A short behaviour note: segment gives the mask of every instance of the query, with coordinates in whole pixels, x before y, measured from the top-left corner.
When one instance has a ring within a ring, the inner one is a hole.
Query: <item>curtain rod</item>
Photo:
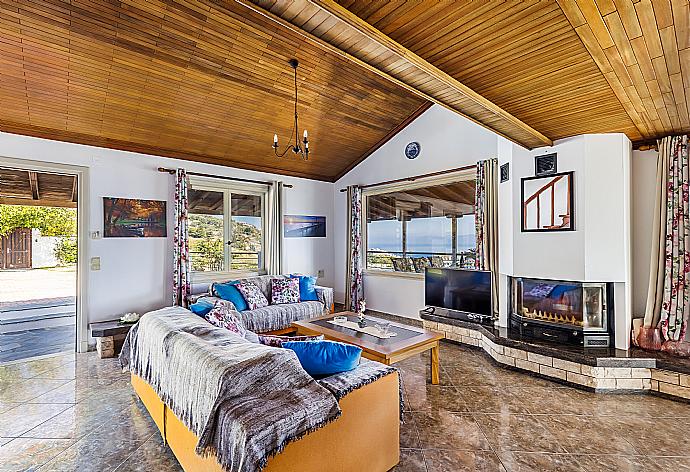
[[[398,183],[403,182],[412,182],[421,179],[451,173],[467,170],[471,169],[476,168],[476,164],[474,164],[465,166],[431,173],[429,173],[416,176],[392,180],[384,181],[376,183],[358,186],[361,188],[367,188],[374,187],[382,185]],[[340,189],[340,192],[345,192],[348,190],[346,189]]]
[[[266,185],[271,185],[271,183],[264,181],[249,179],[225,176],[221,176],[203,173],[191,172],[187,172],[188,175],[192,175],[197,176],[236,181],[251,183],[261,184]],[[158,169],[159,172],[168,173],[172,175],[176,173],[177,170],[160,167]],[[283,184],[283,188],[293,188],[293,185],[289,184]]]

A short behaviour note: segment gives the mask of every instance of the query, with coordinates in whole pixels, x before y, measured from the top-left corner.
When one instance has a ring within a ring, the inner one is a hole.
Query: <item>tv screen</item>
[[[425,302],[427,306],[438,307],[470,313],[492,316],[492,300],[491,273],[486,271],[455,269],[427,268],[425,275]]]

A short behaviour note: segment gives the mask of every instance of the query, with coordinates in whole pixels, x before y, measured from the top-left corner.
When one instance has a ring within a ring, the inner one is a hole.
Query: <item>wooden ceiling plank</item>
[[[645,43],[644,38],[640,36],[636,38],[631,39],[630,43],[633,49],[637,63],[640,67],[642,74],[647,81],[656,79],[654,68]]]
[[[620,16],[627,34],[631,40],[643,35],[632,0],[614,0],[618,12]]]
[[[618,51],[625,65],[630,66],[636,63],[635,55],[630,42],[624,29],[623,25],[617,12],[614,12],[604,17],[605,20]]]
[[[675,29],[672,25],[659,30],[668,72],[670,75],[677,74],[681,72],[677,45],[675,33]]]
[[[670,0],[652,0],[652,4],[654,13],[656,20],[658,29],[662,29],[673,25],[674,21]]]
[[[663,56],[663,49],[661,44],[653,8],[650,0],[641,0],[635,4],[635,8],[645,39],[650,56],[653,59],[657,57]]]
[[[672,3],[673,18],[676,31],[676,38],[679,51],[690,47],[690,4],[686,1],[678,1],[674,0]]]
[[[614,42],[604,21],[594,1],[595,0],[576,0],[579,8],[601,46],[605,50],[610,47],[614,46]]]

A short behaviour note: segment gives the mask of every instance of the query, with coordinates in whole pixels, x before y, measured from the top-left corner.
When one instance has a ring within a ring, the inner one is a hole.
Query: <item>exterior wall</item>
[[[41,236],[40,230],[34,229],[32,231],[32,268],[37,268],[54,267],[59,264],[54,252],[60,238],[48,236]]]
[[[335,290],[336,301],[343,302],[345,298],[345,288],[347,205],[345,194],[338,190],[354,184],[363,185],[388,180],[413,176],[475,164],[479,160],[496,157],[499,136],[442,107],[434,105],[397,135],[342,178],[336,182],[334,195],[336,220],[335,225],[335,263],[336,267]],[[365,274],[364,281],[367,307],[373,310],[419,319],[418,311],[424,307],[424,280],[418,276]],[[421,145],[421,154],[416,160],[408,160],[404,155],[405,144],[417,140]]]
[[[0,160],[5,157],[89,167],[88,232],[103,231],[103,210],[102,197],[115,197],[166,200],[168,204],[168,238],[125,238],[91,239],[87,242],[86,258],[101,257],[101,270],[88,272],[86,311],[89,322],[114,319],[123,313],[131,311],[143,312],[169,305],[171,300],[173,209],[174,187],[172,177],[157,171],[158,167],[183,167],[188,170],[216,175],[268,180],[281,180],[295,187],[284,191],[284,213],[289,214],[302,214],[327,216],[327,238],[289,238],[284,240],[284,271],[289,272],[302,272],[316,275],[319,270],[325,271],[319,284],[332,286],[334,279],[333,237],[334,231],[333,184],[310,180],[249,171],[226,167],[159,157],[28,137],[0,132]]]

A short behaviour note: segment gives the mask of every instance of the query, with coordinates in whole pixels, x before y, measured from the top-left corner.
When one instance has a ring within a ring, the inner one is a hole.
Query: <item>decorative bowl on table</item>
[[[122,316],[119,321],[124,324],[132,324],[138,322],[141,316],[134,312],[130,312],[132,313],[127,313]]]

